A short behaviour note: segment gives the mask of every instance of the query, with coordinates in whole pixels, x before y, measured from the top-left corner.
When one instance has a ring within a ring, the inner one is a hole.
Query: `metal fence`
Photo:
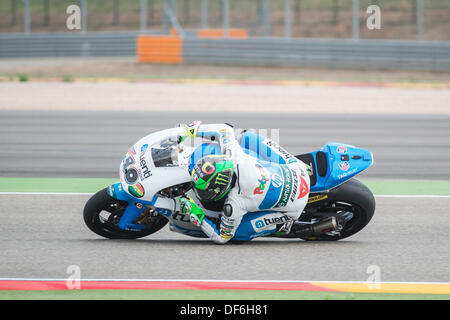
[[[343,68],[355,68],[439,70],[450,70],[450,42],[431,42],[374,40],[310,39],[258,38],[249,38],[245,40],[219,39],[200,39],[193,36],[183,40],[182,63],[191,64],[222,64],[272,66],[297,66]],[[135,32],[128,33],[102,33],[68,34],[0,35],[0,57],[27,57],[50,56],[62,57],[75,56],[134,56],[136,52],[136,38],[139,33]]]
[[[138,32],[110,33],[101,33],[87,33],[83,34],[67,33],[39,34],[27,34],[23,35],[13,34],[0,34],[0,58],[13,57],[63,57],[86,56],[132,56],[136,54],[136,50],[135,43]]]
[[[450,70],[450,42],[436,42],[418,43],[414,41],[406,41],[402,42],[392,41],[366,40],[354,41],[350,40],[296,39],[289,40],[268,38],[252,38],[247,41],[233,40],[222,41],[224,40],[201,39],[184,41],[183,60],[188,63],[200,63],[287,66],[309,66],[333,68],[392,69],[416,69],[439,70]]]
[[[125,1],[113,0],[1,0],[0,5],[0,32],[21,32],[25,33],[44,32],[68,32],[65,22],[68,16],[67,9],[69,5],[77,4],[81,11],[81,32],[149,31],[168,30],[175,22],[184,29],[213,28],[246,28],[251,36],[265,36],[285,37],[386,39],[445,41],[450,41],[450,0],[129,0]],[[366,10],[372,5],[379,6],[381,15],[381,29],[370,29],[365,25],[370,14]]]
[[[427,8],[439,8],[435,20],[442,15],[448,19],[438,25],[445,31],[441,37],[450,37],[450,6],[446,7],[447,0],[439,1],[440,5],[434,7],[426,0],[396,0],[399,9],[408,4],[414,9],[408,27],[415,26],[412,39],[399,41],[386,39],[373,39],[367,36],[368,32],[364,27],[367,16],[361,9],[372,3],[378,3],[382,8],[394,2],[385,0],[316,0],[313,8],[306,6],[311,0],[206,0],[127,0],[134,25],[129,31],[91,32],[92,24],[89,8],[95,9],[94,4],[107,3],[107,0],[78,0],[81,10],[81,23],[79,31],[51,32],[33,32],[33,13],[37,0],[21,0],[24,12],[22,32],[0,32],[0,57],[73,56],[134,56],[136,52],[136,37],[140,34],[168,34],[171,27],[183,38],[182,63],[191,63],[303,66],[366,68],[450,70],[450,41],[427,41],[427,24],[424,24]],[[334,12],[329,21],[325,20],[321,24],[339,26],[342,19],[351,27],[344,37],[296,37],[299,17],[298,11],[301,7],[301,19],[307,20],[306,14],[315,8],[328,8],[334,3]],[[224,39],[199,39],[193,30],[213,27],[224,29]],[[250,36],[244,40],[227,39],[228,30],[237,27],[246,28]],[[121,11],[121,16],[116,18],[119,22],[125,20],[125,11]],[[386,14],[382,10],[381,28],[387,28],[383,18]],[[59,1],[59,7],[63,7],[69,2]],[[251,12],[255,15],[247,19],[242,18]],[[55,0],[40,0],[41,4]],[[11,0],[10,4],[14,3],[18,5],[17,0]],[[120,2],[109,0],[112,4]],[[275,12],[279,15],[275,20]],[[6,0],[1,2],[4,7]]]

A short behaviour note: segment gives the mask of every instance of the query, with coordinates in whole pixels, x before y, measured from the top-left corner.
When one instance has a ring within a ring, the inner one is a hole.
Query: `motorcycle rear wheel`
[[[352,179],[332,190],[327,195],[327,199],[319,204],[306,209],[305,214],[301,217],[300,221],[311,222],[312,219],[319,220],[332,216],[339,217],[351,216],[351,218],[343,224],[343,229],[339,232],[331,232],[309,237],[302,237],[300,238],[309,241],[334,241],[343,239],[351,236],[362,230],[370,221],[373,217],[375,209],[375,199],[370,189],[361,182],[355,179]]]
[[[125,230],[121,229],[117,226],[118,221],[128,205],[132,205],[125,201],[118,200],[108,195],[106,187],[105,189],[99,191],[89,199],[84,208],[83,215],[84,221],[90,230],[103,237],[111,239],[135,239],[144,237],[156,232],[165,226],[169,222],[166,218],[159,216],[152,218],[152,222],[144,229],[140,231]],[[102,216],[102,212],[110,213],[107,219]]]

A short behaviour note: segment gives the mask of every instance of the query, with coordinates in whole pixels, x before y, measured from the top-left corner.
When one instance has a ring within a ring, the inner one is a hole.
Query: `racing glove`
[[[205,217],[205,215],[202,209],[197,206],[193,198],[192,198],[188,196],[184,196],[179,199],[181,208],[181,212],[186,215],[189,215],[191,223],[192,223],[197,226],[200,227]]]
[[[189,124],[179,124],[178,127],[183,128],[185,131],[183,135],[182,134],[183,139],[188,136],[188,137],[195,138],[196,135],[198,130],[201,123],[201,121],[195,121]]]

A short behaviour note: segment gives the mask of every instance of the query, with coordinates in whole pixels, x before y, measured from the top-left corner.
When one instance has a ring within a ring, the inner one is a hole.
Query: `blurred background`
[[[184,29],[213,28],[222,28],[227,20],[229,25],[234,28],[245,28],[250,36],[255,36],[329,38],[352,38],[353,19],[357,19],[360,30],[360,39],[371,39],[415,40],[419,38],[432,41],[450,41],[450,0],[444,0],[304,0],[151,0],[84,0],[79,1],[49,0],[0,0],[0,32],[16,33],[27,32],[66,32],[66,7],[71,4],[78,4],[85,13],[86,21],[84,25],[87,31],[134,31],[139,30],[158,31],[169,28],[170,20],[164,12],[164,8],[170,8],[171,13]],[[363,27],[367,18],[366,9],[370,5],[378,5],[382,13],[382,27],[378,30],[369,30]],[[354,9],[355,1],[360,9],[355,13]],[[287,31],[286,23],[290,24]]]
[[[233,64],[267,66],[283,66],[408,69],[423,70],[450,70],[450,0],[231,0],[26,0],[0,0],[0,57],[73,56],[132,56],[137,53],[139,61],[162,63]],[[167,59],[139,59],[140,42],[135,40],[142,35],[164,35],[182,38],[182,44],[162,42],[151,43],[152,54],[169,56],[175,54],[167,47],[180,46],[178,56]]]

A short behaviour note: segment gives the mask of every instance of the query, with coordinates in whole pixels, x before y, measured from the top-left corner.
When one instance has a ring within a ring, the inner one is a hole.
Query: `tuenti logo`
[[[284,215],[280,217],[272,217],[264,218],[264,221],[265,225],[269,225],[278,224],[284,223],[289,221],[292,219],[288,216]]]
[[[145,160],[145,153],[142,153],[140,156],[139,161],[140,159],[140,165],[142,170],[142,174],[144,179],[149,177],[152,176],[151,170],[149,169]]]
[[[263,228],[265,225],[263,221],[264,220],[259,220],[255,222],[255,226],[258,228]]]
[[[290,217],[281,213],[271,213],[273,214],[268,214],[264,216],[260,217],[256,220],[252,221],[252,225],[253,225],[256,232],[261,232],[261,231],[270,229],[274,226],[279,224],[283,224],[292,220]]]

